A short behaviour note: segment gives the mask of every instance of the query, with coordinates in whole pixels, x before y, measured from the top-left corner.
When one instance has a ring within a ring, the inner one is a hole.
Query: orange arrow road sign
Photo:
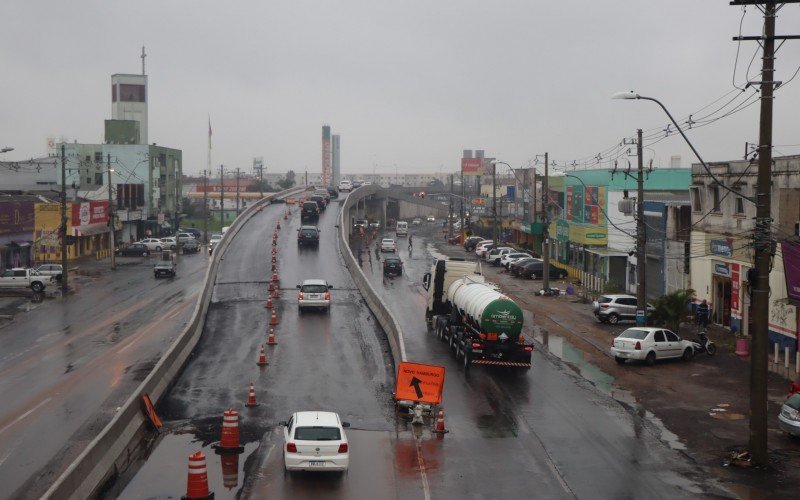
[[[445,374],[445,367],[407,362],[401,362],[398,370],[395,394],[397,400],[411,401],[437,404],[441,403]]]

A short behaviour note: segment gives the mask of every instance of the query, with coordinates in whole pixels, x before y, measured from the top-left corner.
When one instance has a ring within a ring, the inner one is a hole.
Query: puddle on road
[[[217,455],[210,445],[202,446],[200,441],[191,433],[166,434],[157,445],[151,454],[117,498],[122,499],[161,498],[179,498],[186,493],[189,455],[200,450],[205,454],[209,489],[214,492],[216,500],[237,499],[244,481],[244,465],[247,458],[258,448],[258,441],[244,444],[245,451],[238,455]]]

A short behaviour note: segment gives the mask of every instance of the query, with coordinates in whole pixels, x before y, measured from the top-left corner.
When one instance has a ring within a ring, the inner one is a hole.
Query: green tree
[[[278,181],[277,184],[280,189],[284,190],[292,188],[296,184],[295,177],[295,173],[293,170],[289,170],[285,176],[285,177]]]
[[[678,290],[669,294],[664,295],[656,299],[653,303],[654,311],[650,318],[652,324],[664,326],[677,333],[680,327],[680,323],[685,320],[690,311],[689,307],[690,303],[694,296],[695,292],[691,289],[685,290]]]

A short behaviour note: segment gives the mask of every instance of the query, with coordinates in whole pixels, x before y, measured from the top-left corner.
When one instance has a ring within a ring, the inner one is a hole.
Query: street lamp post
[[[114,171],[111,167],[111,157],[108,153],[107,158],[108,188],[109,216],[109,244],[111,264],[111,269],[116,270],[115,251],[115,226],[113,205],[112,184],[112,174]]]

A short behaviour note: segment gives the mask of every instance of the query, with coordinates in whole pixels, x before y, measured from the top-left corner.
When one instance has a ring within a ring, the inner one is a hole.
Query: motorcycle
[[[698,334],[698,341],[694,342],[695,346],[695,354],[704,352],[713,357],[716,352],[716,347],[714,343],[709,339],[707,334],[705,330],[701,330]]]

